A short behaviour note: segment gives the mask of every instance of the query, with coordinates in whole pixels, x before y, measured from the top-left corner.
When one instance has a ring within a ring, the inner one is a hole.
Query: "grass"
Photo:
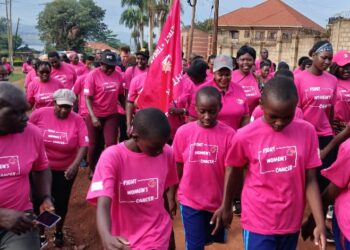
[[[12,73],[9,77],[9,81],[12,82],[16,82],[25,78],[25,75],[21,72],[16,72],[16,71]]]

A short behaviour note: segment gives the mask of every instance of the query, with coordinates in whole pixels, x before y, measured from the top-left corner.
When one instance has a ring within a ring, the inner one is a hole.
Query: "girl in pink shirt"
[[[210,55],[208,58],[208,68],[206,72],[207,76],[207,80],[209,81],[213,79],[214,75],[213,68],[214,64],[214,60],[216,57],[216,55]]]
[[[307,198],[317,225],[314,232],[315,242],[324,250],[326,246],[325,226],[319,190],[316,175],[316,167],[321,165],[318,152],[317,136],[312,125],[302,120],[293,119],[298,100],[297,91],[292,80],[288,78],[277,77],[270,80],[266,85],[261,100],[264,113],[264,117],[239,130],[233,140],[225,165],[230,166],[227,170],[224,201],[220,209],[213,215],[212,222],[217,224],[213,234],[219,229],[222,221],[228,227],[232,222],[232,197],[239,187],[236,181],[243,177],[243,170],[246,165],[247,170],[242,193],[242,210],[241,223],[243,230],[244,249],[251,250],[279,249],[288,250],[296,250],[305,206],[305,197]]]
[[[210,235],[211,228],[210,219],[214,211],[219,208],[223,197],[224,175],[225,169],[226,153],[230,146],[235,132],[232,128],[216,120],[222,107],[221,94],[217,89],[211,86],[202,87],[197,93],[196,98],[196,109],[198,117],[197,121],[191,122],[179,128],[175,136],[173,144],[174,153],[179,175],[180,182],[177,194],[180,205],[185,232],[186,242],[187,249],[204,249],[204,245],[214,242],[225,242],[225,230],[222,230],[214,236]]]
[[[308,121],[315,127],[318,137],[320,149],[322,149],[333,139],[333,133],[331,125],[331,121],[333,120],[334,106],[336,102],[337,84],[337,78],[325,71],[330,66],[333,56],[333,49],[331,44],[327,41],[318,41],[312,48],[309,53],[313,61],[311,67],[296,75],[295,78],[295,83],[298,91],[299,99],[298,106],[302,109],[304,116],[304,120]],[[320,175],[321,169],[327,168],[335,160],[336,152],[331,152],[323,161],[322,167],[318,169],[318,180],[321,192],[328,185],[329,181]]]
[[[166,117],[162,111],[152,108],[147,108],[136,113],[130,139],[117,145],[110,147],[103,152],[97,165],[89,191],[87,195],[87,200],[97,205],[97,226],[104,249],[130,249],[147,250],[151,249],[168,250],[172,225],[171,218],[165,208],[163,194],[168,188],[169,212],[173,217],[176,207],[174,187],[178,182],[174,158],[170,147],[166,144],[170,135],[170,127]]]
[[[240,85],[243,89],[247,98],[249,109],[250,115],[254,109],[259,103],[260,93],[258,81],[252,72],[252,68],[254,64],[256,57],[256,51],[251,47],[244,45],[238,50],[237,54],[237,58],[239,69],[232,72],[232,81]]]
[[[270,69],[272,62],[269,60],[263,60],[265,61],[261,61],[260,66],[260,70],[258,71],[256,71],[257,78],[259,83],[259,87],[260,91],[262,91],[264,87],[264,86],[267,82],[269,80],[274,76],[272,75],[274,74],[270,73]]]
[[[38,66],[37,73],[38,77],[34,78],[28,87],[26,95],[27,95],[27,99],[32,108],[37,109],[44,107],[49,107],[54,105],[53,93],[57,90],[63,87],[61,83],[55,79],[51,77],[51,65],[47,62],[41,61]]]

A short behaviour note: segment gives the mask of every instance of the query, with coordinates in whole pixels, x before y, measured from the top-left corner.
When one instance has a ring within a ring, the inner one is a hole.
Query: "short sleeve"
[[[183,155],[184,153],[186,141],[185,143],[186,138],[183,135],[183,129],[181,128],[179,129],[178,129],[175,135],[172,146],[175,160],[178,163],[184,163]]]
[[[76,116],[77,118],[77,126],[79,142],[79,146],[81,147],[85,147],[89,146],[89,139],[88,134],[87,127],[82,117],[80,116]]]
[[[96,205],[97,203],[97,198],[100,197],[105,196],[113,199],[115,192],[115,184],[119,183],[118,178],[118,174],[117,174],[120,162],[119,162],[117,157],[118,151],[116,148],[118,146],[111,146],[104,151],[101,155],[96,167],[94,174],[87,196],[87,200],[92,203]]]
[[[129,90],[128,95],[128,101],[131,102],[135,102],[135,101],[139,95],[139,92],[137,86],[138,85],[137,82],[137,78],[135,78],[131,81]]]
[[[168,159],[168,172],[165,183],[165,189],[166,189],[171,186],[176,185],[178,182],[178,178],[176,166],[174,155],[171,148],[169,146],[168,148],[168,155],[167,153]]]
[[[306,158],[307,161],[305,167],[307,169],[309,169],[321,166],[322,164],[321,160],[320,159],[320,151],[319,147],[318,138],[315,129],[310,127],[309,145],[309,152]]]
[[[43,137],[39,131],[39,130],[35,133],[36,139],[36,143],[38,156],[34,163],[33,162],[33,166],[32,170],[35,171],[41,171],[47,169],[49,164],[45,149],[43,138]]]
[[[84,95],[87,96],[93,96],[95,92],[95,81],[94,72],[91,73],[86,76],[86,77],[84,89]]]
[[[349,185],[350,181],[350,154],[349,149],[345,148],[350,144],[345,142],[340,147],[336,161],[328,168],[321,171],[321,174],[328,179],[338,187],[341,188],[345,188]]]
[[[128,67],[125,72],[124,75],[125,89],[130,89],[131,79],[132,81],[132,76],[134,69],[133,67]]]
[[[77,95],[79,95],[80,94],[82,89],[84,86],[84,82],[85,76],[81,77],[79,77],[75,83],[72,90],[73,90],[73,92]]]
[[[35,92],[34,90],[35,86],[33,85],[36,85],[32,83],[28,85],[27,93],[26,94],[27,100],[33,107],[35,103]]]
[[[225,166],[230,167],[243,167],[249,162],[248,155],[246,148],[247,146],[247,142],[244,142],[242,133],[238,132],[234,137],[233,135],[232,143],[228,150],[226,157],[225,164]]]

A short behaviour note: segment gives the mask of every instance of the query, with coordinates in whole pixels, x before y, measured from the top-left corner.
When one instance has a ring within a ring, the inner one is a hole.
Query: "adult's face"
[[[145,69],[147,66],[148,60],[145,56],[141,55],[137,55],[136,57],[136,61],[137,65],[140,69]]]
[[[115,70],[115,66],[113,65],[108,65],[104,63],[101,63],[101,68],[102,72],[103,72],[108,75],[111,75]]]
[[[50,77],[51,70],[49,66],[45,65],[41,65],[41,67],[40,65],[37,71],[37,74],[41,82],[45,82],[44,83],[49,81]]]
[[[222,68],[214,73],[214,80],[215,82],[221,90],[225,91],[228,89],[231,79],[231,70],[227,68]]]
[[[211,73],[212,71],[213,73],[214,59],[215,58],[213,58],[211,59],[210,59],[208,63],[208,67]]]
[[[56,57],[52,57],[48,58],[48,60],[52,67],[56,69],[60,68],[61,62],[60,64],[60,59]]]
[[[121,51],[120,55],[122,64],[125,65],[129,64],[128,63],[129,57],[129,53],[124,51]]]
[[[343,67],[339,67],[338,71],[339,73],[339,77],[344,80],[346,80],[350,79],[350,64],[346,64],[348,65],[344,65]]]
[[[79,63],[79,59],[78,55],[76,55],[72,57],[71,62],[75,65],[77,65]]]
[[[254,64],[254,59],[250,54],[246,53],[238,58],[238,63],[239,69],[242,73],[246,75],[250,73],[252,68]]]
[[[262,52],[261,50],[261,58],[265,60],[269,58],[268,57],[269,55],[267,50],[263,50]]]
[[[313,58],[313,64],[312,64],[316,69],[320,71],[324,71],[327,70],[330,65],[331,65],[333,57],[333,53],[332,52],[324,51],[325,52],[315,53],[314,54],[312,58]]]
[[[72,107],[71,105],[65,105],[67,104],[61,105],[57,105],[59,104],[55,103],[54,112],[57,118],[62,119],[66,119],[69,115],[71,113]]]
[[[23,132],[27,124],[28,118],[26,112],[29,108],[28,104],[25,99],[24,94],[23,96],[19,96],[15,99],[11,100],[7,100],[4,97],[0,96],[0,134],[10,134]]]

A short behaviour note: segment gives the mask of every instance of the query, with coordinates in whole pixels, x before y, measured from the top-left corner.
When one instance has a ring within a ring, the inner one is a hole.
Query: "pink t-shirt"
[[[333,76],[327,72],[323,72],[323,74],[319,76],[314,75],[307,70],[303,71],[295,76],[295,82],[298,92],[299,98],[299,102],[298,106],[302,109],[304,115],[304,119],[314,125],[318,136],[328,136],[333,135],[332,129],[329,120],[332,107],[334,107],[336,100],[337,83],[337,79]]]
[[[198,210],[204,210],[214,212],[222,203],[224,187],[225,167],[225,161],[228,161],[226,152],[230,147],[235,131],[225,124],[218,122],[216,126],[212,128],[204,128],[199,126],[196,120],[180,127],[175,136],[173,144],[173,148],[176,162],[183,163],[183,175],[179,185],[178,194],[178,201],[182,204]]]
[[[68,89],[72,89],[77,78],[77,75],[73,67],[69,64],[62,62],[61,61],[61,65],[59,69],[56,69],[52,67],[51,72],[51,77],[55,78],[56,79],[62,83],[63,87]]]
[[[84,92],[84,88],[87,75],[88,74],[85,74],[78,77],[73,87],[73,90],[76,95],[79,99],[79,115],[81,115],[83,117],[87,117],[88,113],[88,109],[87,109],[85,97]]]
[[[260,59],[256,59],[255,64],[256,71],[259,71],[260,70],[260,66],[261,60]],[[272,73],[274,72],[273,62],[271,60],[271,64],[269,72]]]
[[[211,69],[207,69],[206,71],[207,77],[206,76],[206,81],[212,81],[214,78],[214,73],[209,70]]]
[[[175,163],[171,148],[166,144],[162,153],[154,158],[143,153],[139,153],[133,152],[126,147],[124,142],[119,144],[109,147],[103,152],[98,162],[90,188],[87,197],[88,201],[96,204],[99,197],[108,197],[112,199],[111,214],[111,227],[112,235],[125,237],[130,243],[131,249],[146,250],[153,249],[168,250],[169,241],[172,225],[171,219],[164,207],[163,193],[169,187],[178,183]]]
[[[92,105],[94,113],[97,117],[105,117],[117,113],[119,104],[118,99],[119,95],[124,94],[123,82],[123,78],[121,74],[115,71],[110,75],[105,74],[100,68],[96,68],[87,75],[85,84],[84,93],[87,96],[92,96],[93,98]]]
[[[322,175],[327,178],[339,188],[342,189],[340,193],[337,197],[335,201],[335,212],[338,224],[342,233],[348,241],[350,238],[350,218],[349,214],[350,208],[350,161],[349,157],[350,153],[350,141],[349,139],[340,145],[338,156],[335,162],[328,168],[321,171]]]
[[[77,77],[85,74],[89,73],[90,70],[88,69],[84,63],[80,62],[77,63],[79,64],[69,64],[72,66],[76,73]]]
[[[30,65],[27,63],[23,63],[22,68],[22,72],[26,74],[32,70],[33,69],[33,65],[31,63]]]
[[[11,64],[6,62],[6,63],[2,65],[6,68],[6,69],[8,72],[9,75],[13,70]]]
[[[41,82],[39,78],[35,77],[31,82],[28,87],[27,92],[27,99],[30,104],[33,105],[34,109],[38,109],[44,107],[54,106],[54,104],[53,93],[57,90],[62,88],[63,87],[61,83],[51,77],[48,82]]]
[[[252,122],[263,116],[263,111],[261,107],[261,105],[258,105],[254,110],[251,116],[251,122]],[[296,107],[294,118],[295,119],[303,119],[303,114],[302,110],[298,107]]]
[[[301,73],[302,72],[304,71],[299,67],[297,67],[293,72],[294,76],[297,74]]]
[[[182,85],[183,83],[183,97],[182,95],[183,101],[183,103],[186,97],[188,98],[186,102],[188,103],[188,110],[189,116],[193,118],[197,118],[197,114],[195,108],[195,98],[198,91],[201,87],[205,86],[208,82],[206,81],[203,82],[198,84],[194,84],[190,77],[184,77],[181,82]]]
[[[232,81],[238,84],[242,87],[247,98],[249,109],[250,115],[254,109],[258,104],[259,106],[259,100],[261,96],[259,88],[258,83],[253,73],[249,73],[248,75],[243,75],[240,70],[236,70],[232,72]]]
[[[350,122],[350,79],[346,80],[338,79],[337,92],[337,97],[334,109],[334,120],[338,120],[346,123]]]
[[[30,199],[30,190],[29,175],[30,171],[41,171],[47,169],[48,165],[48,161],[46,155],[42,136],[38,128],[28,122],[24,132],[20,133],[5,135],[0,135],[0,208],[14,209],[20,211],[28,210],[33,208]]]
[[[305,204],[305,188],[306,170],[321,166],[321,161],[319,157],[318,141],[316,133],[312,125],[302,119],[294,120],[280,132],[277,132],[260,118],[239,130],[233,139],[233,146],[228,152],[228,160],[225,164],[226,166],[241,167],[248,165],[242,193],[242,213],[241,220],[242,228],[260,234],[268,235],[275,234],[284,234],[295,233],[300,231]]]
[[[132,79],[130,84],[129,86],[128,97],[128,101],[131,102],[135,102],[138,98],[143,88],[145,82],[146,80],[147,74],[146,72],[141,74],[140,74]]]
[[[143,73],[148,72],[148,68],[142,70],[137,66],[129,66],[124,73],[125,90],[130,88],[131,80],[135,77]]]
[[[29,71],[25,78],[25,81],[24,86],[27,91],[29,85],[34,78],[37,77],[36,72],[34,69],[30,71]]]
[[[70,165],[74,160],[80,147],[87,147],[89,142],[87,129],[84,121],[82,117],[72,111],[66,119],[58,119],[54,113],[54,107],[47,107],[35,111],[31,114],[30,121],[41,129],[43,135],[45,146],[50,168],[54,170],[61,171],[67,170]]]
[[[222,96],[222,107],[220,111],[217,119],[222,122],[236,130],[240,127],[243,116],[249,116],[249,110],[246,96],[241,86],[231,81],[229,87],[228,92],[224,93],[220,90],[215,82],[211,80],[211,82],[205,84],[201,87],[210,86],[215,87],[221,92]]]

